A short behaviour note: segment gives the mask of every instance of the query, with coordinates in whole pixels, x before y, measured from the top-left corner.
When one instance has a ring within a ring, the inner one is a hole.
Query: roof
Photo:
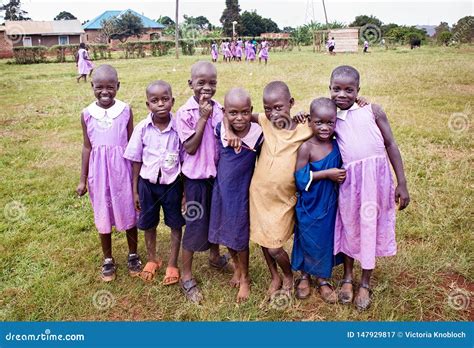
[[[5,30],[7,35],[31,35],[35,34],[48,35],[79,35],[84,33],[79,20],[61,20],[57,21],[5,21]]]
[[[149,28],[164,29],[165,26],[142,15],[130,9],[122,11],[106,11],[97,17],[89,21],[82,26],[83,29],[86,30],[102,29],[102,21],[110,19],[110,18],[119,17],[123,14],[129,12],[141,18],[144,27]]]

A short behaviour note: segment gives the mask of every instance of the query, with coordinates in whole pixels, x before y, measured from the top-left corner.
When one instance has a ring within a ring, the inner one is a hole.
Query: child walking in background
[[[218,46],[216,42],[214,40],[211,46],[211,56],[212,60],[214,63],[217,62],[218,58]]]
[[[102,280],[108,282],[116,278],[116,266],[112,254],[111,230],[113,225],[118,230],[126,230],[129,251],[128,260],[128,269],[131,276],[137,275],[141,270],[141,263],[137,251],[137,239],[136,216],[133,204],[132,179],[132,172],[131,163],[123,157],[124,152],[133,129],[133,114],[129,105],[115,98],[120,84],[118,80],[117,72],[111,65],[101,65],[96,70],[92,79],[92,86],[94,94],[97,100],[82,111],[81,118],[84,142],[82,152],[81,179],[76,191],[79,196],[83,196],[87,191],[87,186],[94,213],[94,221],[99,233],[104,259],[101,275]]]
[[[80,79],[83,78],[85,83],[86,81],[87,83],[87,75],[91,76],[94,66],[89,57],[86,47],[85,43],[80,43],[78,53],[77,51],[76,58],[76,66],[78,69],[79,76],[76,79],[79,84]]]
[[[307,299],[311,294],[311,275],[316,276],[318,289],[323,300],[329,303],[336,303],[338,298],[336,293],[328,280],[331,276],[333,267],[342,261],[341,254],[337,257],[333,256],[334,244],[334,231],[337,207],[338,185],[345,180],[345,170],[341,169],[342,161],[336,140],[334,138],[334,131],[336,124],[336,106],[333,101],[327,98],[319,98],[312,101],[310,108],[309,125],[314,135],[298,148],[295,178],[298,194],[296,209],[297,223],[295,229],[292,257],[292,269],[302,273],[295,283],[297,299]]]
[[[262,58],[265,62],[265,66],[267,64],[269,56],[269,48],[270,50],[269,43],[265,40],[264,39],[261,43],[261,45],[259,55],[259,63],[261,63]]]
[[[370,280],[375,264],[376,257],[396,255],[395,226],[395,204],[399,203],[399,210],[404,209],[409,203],[409,195],[401,155],[393,136],[387,116],[381,107],[375,104],[359,107],[355,102],[359,91],[360,77],[358,71],[350,66],[340,66],[332,71],[330,82],[330,93],[332,99],[340,109],[336,128],[337,140],[346,172],[346,180],[340,185],[338,209],[336,220],[334,254],[344,252],[344,275],[339,296],[340,303],[351,303],[354,297],[353,290],[353,270],[354,258],[361,263],[362,273],[359,290],[354,300],[358,309],[363,310],[369,308],[371,301]],[[398,184],[395,189],[388,159],[393,166]]]
[[[237,61],[241,61],[242,59],[242,54],[243,48],[242,50],[243,44],[243,43],[241,39],[239,38],[237,41],[235,51],[235,58]]]
[[[252,115],[252,103],[249,95],[245,90],[238,88],[233,88],[226,94],[224,102],[225,116],[234,134],[242,140],[242,147],[238,150],[228,146],[225,128],[222,123],[218,123],[215,129],[215,133],[219,149],[219,160],[217,168],[217,174],[213,189],[209,233],[209,242],[227,246],[234,262],[235,268],[234,274],[230,282],[231,287],[239,287],[236,301],[239,303],[248,299],[250,291],[250,280],[248,272],[249,256],[249,188],[256,161],[257,153],[263,140],[262,128],[257,123],[251,123]]]
[[[156,244],[156,228],[159,222],[160,208],[163,207],[164,221],[171,230],[171,250],[163,283],[165,285],[175,284],[179,281],[180,273],[178,266],[178,260],[182,231],[185,222],[181,212],[181,202],[183,195],[183,189],[180,174],[181,169],[180,158],[180,143],[176,128],[175,121],[171,113],[174,102],[171,86],[164,81],[158,80],[149,84],[146,90],[147,104],[149,115],[135,127],[125,152],[124,157],[132,162],[133,170],[133,191],[135,207],[140,213],[137,227],[145,231],[145,242],[147,250],[147,263],[139,275],[145,282],[154,280],[156,271],[161,267],[162,261],[157,255]]]
[[[183,271],[181,279],[181,288],[189,301],[196,303],[202,302],[202,294],[192,274],[192,264],[194,252],[205,251],[210,249],[209,264],[212,268],[223,269],[228,267],[229,257],[219,255],[219,245],[208,243],[210,209],[212,194],[212,190],[217,171],[216,165],[218,153],[214,130],[217,124],[222,121],[223,116],[222,107],[212,98],[216,92],[217,80],[217,71],[213,63],[200,61],[193,65],[191,71],[191,78],[188,83],[194,94],[178,111],[176,115],[177,131],[184,148],[182,171],[184,178],[184,185],[187,213],[186,217],[187,222],[182,244],[183,252]]]
[[[255,52],[254,47],[250,41],[247,41],[247,46],[246,50],[247,54],[246,56],[246,60],[252,62],[256,59],[256,55]]]

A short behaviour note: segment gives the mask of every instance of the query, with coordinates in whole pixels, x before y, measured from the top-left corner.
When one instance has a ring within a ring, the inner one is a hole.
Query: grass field
[[[328,95],[327,87],[331,69],[342,64],[354,65],[361,73],[361,94],[373,102],[383,105],[388,115],[403,157],[412,201],[406,211],[397,214],[398,256],[379,260],[373,279],[374,301],[370,310],[360,314],[352,307],[325,304],[317,295],[304,302],[294,301],[281,308],[272,308],[263,301],[269,279],[261,252],[254,244],[251,248],[252,295],[248,303],[239,306],[234,303],[235,291],[227,286],[229,276],[209,270],[206,254],[197,255],[195,273],[205,296],[204,304],[199,307],[186,302],[178,287],[165,287],[160,284],[164,270],[159,271],[156,283],[149,285],[128,277],[126,270],[127,245],[125,234],[114,234],[114,256],[119,265],[117,281],[104,285],[98,278],[102,257],[88,197],[77,198],[74,191],[79,179],[82,138],[79,117],[81,109],[94,100],[90,84],[77,84],[74,78],[76,71],[73,63],[19,66],[0,61],[0,173],[1,177],[0,206],[3,214],[0,220],[0,320],[86,320],[247,321],[264,320],[289,321],[380,320],[385,321],[412,320],[473,320],[474,285],[473,262],[473,160],[472,111],[474,100],[474,47],[454,48],[423,48],[412,51],[404,49],[332,56],[317,54],[307,50],[271,54],[269,65],[218,63],[218,91],[215,98],[222,102],[225,91],[234,86],[242,86],[251,92],[255,110],[263,111],[261,97],[264,84],[279,78],[287,82],[296,100],[295,112],[307,108],[314,97]],[[191,64],[202,57],[182,57],[178,60],[168,57],[106,61],[118,68],[121,84],[117,98],[132,104],[136,123],[146,116],[145,87],[153,79],[164,79],[172,84],[177,108],[192,94],[187,84]],[[168,229],[159,227],[159,252],[167,258],[169,238]],[[145,255],[142,233],[139,242],[140,255]],[[335,280],[340,280],[343,271],[339,268],[335,272]]]

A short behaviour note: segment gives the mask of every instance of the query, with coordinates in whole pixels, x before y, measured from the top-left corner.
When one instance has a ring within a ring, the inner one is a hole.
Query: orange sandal
[[[163,285],[168,286],[168,285],[172,285],[178,283],[180,278],[180,272],[179,268],[168,266],[166,269],[165,277],[164,277],[163,281]]]
[[[151,282],[154,280],[156,271],[157,271],[161,268],[162,264],[162,261],[163,260],[159,259],[155,261],[150,261],[146,263],[145,267],[143,269],[137,276],[146,282]]]

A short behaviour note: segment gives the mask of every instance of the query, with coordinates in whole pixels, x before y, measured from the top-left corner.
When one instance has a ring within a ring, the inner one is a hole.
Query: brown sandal
[[[150,261],[146,263],[145,267],[143,269],[137,276],[146,282],[151,282],[154,280],[156,271],[160,269],[162,265],[162,260],[159,259],[155,261]]]
[[[338,297],[332,285],[327,281],[322,281],[317,284],[318,289],[322,299],[327,303],[332,304],[334,304],[338,302]],[[330,294],[328,295],[322,295],[320,290],[322,286],[327,286],[332,290]]]
[[[338,299],[339,303],[344,304],[348,304],[352,303],[354,295],[353,290],[353,289],[350,292],[346,291],[342,291],[342,289],[341,289],[338,294]],[[351,284],[353,288],[353,282],[351,279],[342,279],[339,283],[340,287],[341,286],[344,284]]]
[[[309,275],[301,275],[300,277],[295,280],[295,286],[294,284],[295,290],[295,297],[298,299],[303,300],[309,298],[311,295],[311,276]],[[308,282],[308,287],[299,287],[300,283],[305,280],[309,281]]]
[[[180,278],[180,272],[179,268],[170,266],[169,265],[166,269],[166,272],[162,283],[166,286],[172,285],[178,283]]]

